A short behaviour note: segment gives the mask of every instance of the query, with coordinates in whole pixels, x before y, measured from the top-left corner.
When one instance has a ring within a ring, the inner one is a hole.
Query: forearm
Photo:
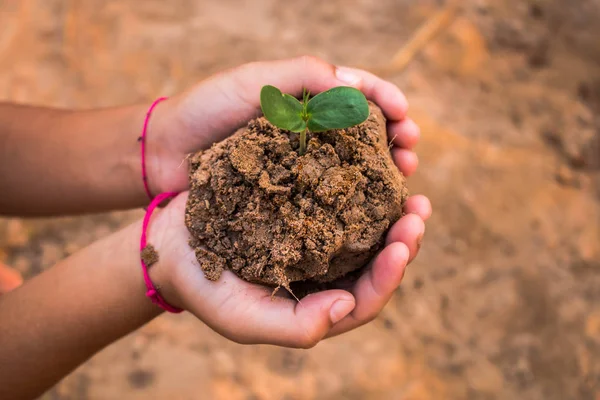
[[[145,296],[145,288],[139,264],[139,253],[136,248],[139,237],[140,224],[135,224],[79,252],[28,282],[20,288],[0,297],[0,399],[35,398],[99,350],[149,321],[160,313],[160,309],[151,303]]]
[[[0,213],[16,215],[49,215],[90,212],[137,207],[147,204],[147,197],[144,191],[141,173],[139,137],[148,105],[133,106],[93,111],[68,111],[44,108],[0,104],[0,195]]]

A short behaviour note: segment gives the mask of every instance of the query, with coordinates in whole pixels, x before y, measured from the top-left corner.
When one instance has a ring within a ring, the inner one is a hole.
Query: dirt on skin
[[[159,256],[156,250],[152,244],[148,244],[141,252],[141,256],[142,260],[146,265],[148,267],[152,266],[153,265],[159,261]]]
[[[310,135],[306,155],[298,156],[298,135],[275,127],[264,118],[255,119],[228,139],[192,156],[190,172],[191,189],[186,211],[186,224],[192,236],[190,243],[207,278],[216,281],[224,269],[229,269],[245,280],[277,287],[300,281],[320,283],[333,281],[364,266],[382,246],[388,228],[400,218],[407,195],[404,178],[395,166],[389,152],[385,118],[379,108],[371,103],[369,117],[364,123],[351,128]]]

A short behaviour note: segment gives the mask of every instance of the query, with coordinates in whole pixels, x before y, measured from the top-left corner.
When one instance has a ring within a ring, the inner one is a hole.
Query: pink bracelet
[[[145,161],[145,144],[148,127],[150,118],[153,111],[156,106],[161,102],[167,99],[167,97],[160,97],[152,103],[146,115],[145,122],[144,120],[143,130],[139,140],[141,143],[141,154],[142,176],[145,191],[151,201],[153,197],[149,187]]]
[[[167,303],[160,294],[158,290],[154,285],[150,278],[148,271],[148,267],[141,257],[141,264],[143,275],[147,290],[146,295],[155,304],[165,310],[172,313],[181,313],[183,310],[172,306]],[[179,194],[175,192],[166,192],[158,195],[154,198],[148,207],[144,218],[140,243],[140,253],[146,248],[147,242],[147,234],[150,218],[153,212],[163,201],[174,197]]]

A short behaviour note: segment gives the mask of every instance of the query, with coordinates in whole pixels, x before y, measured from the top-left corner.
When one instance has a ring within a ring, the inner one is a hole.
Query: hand
[[[235,342],[247,344],[271,344],[289,347],[309,348],[317,344],[321,339],[348,331],[366,323],[375,318],[390,298],[402,279],[406,265],[417,255],[424,230],[423,220],[428,218],[431,212],[429,202],[424,197],[413,197],[407,202],[405,210],[408,214],[395,224],[388,234],[386,246],[367,269],[364,274],[349,290],[330,290],[312,294],[303,298],[299,304],[295,300],[278,296],[271,299],[272,289],[243,281],[230,271],[225,271],[217,282],[207,280],[188,244],[189,234],[183,221],[188,194],[186,191],[173,200],[169,205],[154,216],[150,225],[149,240],[159,252],[159,262],[150,269],[153,281],[161,287],[161,292],[166,301],[172,305],[188,310],[218,333]]]
[[[406,118],[407,102],[401,91],[394,85],[362,70],[334,66],[314,57],[302,57],[282,61],[249,63],[216,75],[205,80],[186,92],[158,105],[150,121],[146,159],[151,190],[155,194],[167,191],[183,191],[189,186],[185,159],[187,155],[208,147],[232,134],[238,128],[260,114],[260,89],[268,83],[286,92],[300,97],[304,88],[315,94],[339,85],[352,86],[362,90],[367,97],[381,107],[388,120],[388,134],[393,143],[392,153],[403,174],[409,177],[415,170],[419,161],[412,150],[419,138],[419,128],[410,118]]]

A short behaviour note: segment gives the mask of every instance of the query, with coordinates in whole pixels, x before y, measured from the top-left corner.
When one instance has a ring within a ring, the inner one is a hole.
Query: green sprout
[[[300,141],[299,155],[305,154],[307,145],[306,140],[307,132],[322,132],[333,129],[343,129],[357,125],[365,121],[369,115],[369,105],[363,93],[355,88],[343,86],[333,88],[310,98],[309,91],[304,90],[302,102],[288,94],[284,94],[276,87],[268,85],[262,88],[260,96],[261,108],[266,119],[279,128],[293,132],[300,133],[299,143]]]

